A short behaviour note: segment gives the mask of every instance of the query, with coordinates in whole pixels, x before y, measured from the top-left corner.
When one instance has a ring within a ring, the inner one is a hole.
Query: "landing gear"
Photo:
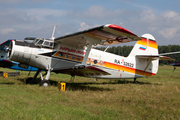
[[[43,78],[42,74],[40,74],[41,76],[41,81],[39,85],[40,86],[44,86],[45,87],[50,86],[50,84],[49,79],[50,75],[52,68],[51,70],[50,64],[48,64],[48,68],[46,69],[48,69],[47,74],[45,80],[43,80]]]
[[[50,86],[50,83],[48,79],[49,79],[51,70],[49,66],[51,65],[48,65],[48,71],[43,75],[39,72],[41,72],[41,69],[38,69],[38,70],[34,76],[35,77],[30,77],[25,80],[25,83],[28,84],[33,84],[37,83],[37,80],[36,79],[39,73],[40,73],[41,76],[41,80],[39,86],[46,86],[44,87]],[[46,74],[47,74],[45,80],[43,80],[43,76]]]
[[[71,74],[71,78],[69,82],[72,83],[74,83],[74,80],[75,76],[74,75],[72,76]]]
[[[38,70],[34,76],[35,77],[28,77],[25,81],[26,84],[35,84],[36,83],[36,79],[38,75],[41,71],[41,69],[38,69]]]
[[[176,69],[176,68],[174,65],[174,68],[173,73]]]
[[[24,82],[27,84],[32,84],[32,82],[31,82],[33,79],[33,77],[29,77],[27,78],[26,78]]]
[[[46,87],[51,85],[50,84],[49,80],[41,80],[40,84],[38,85],[42,86]]]
[[[136,81],[137,78],[134,78],[134,82],[132,83],[137,84],[140,82]]]

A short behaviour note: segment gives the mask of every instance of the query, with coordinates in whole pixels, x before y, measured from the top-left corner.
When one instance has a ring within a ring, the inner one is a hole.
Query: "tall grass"
[[[71,76],[59,74],[52,74],[50,80],[53,86],[47,87],[41,87],[37,84],[32,85],[28,85],[24,84],[24,78],[28,76],[28,72],[21,72],[21,76],[5,78],[1,77],[0,80],[0,119],[5,120],[13,119],[40,120],[49,120],[70,119],[74,120],[79,119],[90,119],[94,120],[105,119],[109,120],[113,119],[117,120],[122,119],[180,119],[180,75],[179,77],[180,68],[173,72],[173,67],[164,66],[160,68],[158,74],[152,77],[143,78],[137,79],[139,82],[139,84],[133,84],[133,79],[119,80],[104,80],[100,79],[97,81],[91,80],[88,78],[76,77],[74,84],[67,84],[67,89],[65,92],[61,91],[58,91],[57,84],[58,81],[69,82]],[[34,72],[30,74],[33,76]]]

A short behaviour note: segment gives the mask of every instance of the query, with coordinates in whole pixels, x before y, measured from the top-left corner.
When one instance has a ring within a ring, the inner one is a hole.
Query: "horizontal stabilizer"
[[[148,59],[155,60],[159,59],[160,60],[175,61],[175,59],[165,56],[155,55],[154,55],[136,55],[137,58]]]
[[[180,53],[180,51],[175,52],[165,53],[158,54],[161,55],[165,55],[176,54]]]
[[[73,75],[84,76],[89,77],[93,76],[106,75],[110,75],[110,74],[104,71],[103,70],[96,67],[92,66],[78,65],[80,66],[74,66],[70,67],[60,68],[53,69],[53,72],[57,73],[61,73]]]

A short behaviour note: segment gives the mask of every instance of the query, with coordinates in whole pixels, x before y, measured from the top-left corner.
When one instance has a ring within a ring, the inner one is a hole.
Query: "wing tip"
[[[129,34],[134,35],[132,36],[137,36],[137,35],[122,27],[114,24],[107,24],[103,26],[106,27],[107,27],[115,30]]]

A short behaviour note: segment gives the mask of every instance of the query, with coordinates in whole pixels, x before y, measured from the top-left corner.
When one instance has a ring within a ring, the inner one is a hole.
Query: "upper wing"
[[[61,42],[59,43],[64,43],[66,44],[80,47],[87,46],[90,41],[93,45],[101,44],[99,45],[111,45],[115,44],[128,42],[133,41],[141,40],[142,39],[133,33],[119,26],[112,24],[108,24],[106,25],[105,25],[97,27],[90,29],[75,33],[60,37],[56,38],[55,41],[56,43]]]

